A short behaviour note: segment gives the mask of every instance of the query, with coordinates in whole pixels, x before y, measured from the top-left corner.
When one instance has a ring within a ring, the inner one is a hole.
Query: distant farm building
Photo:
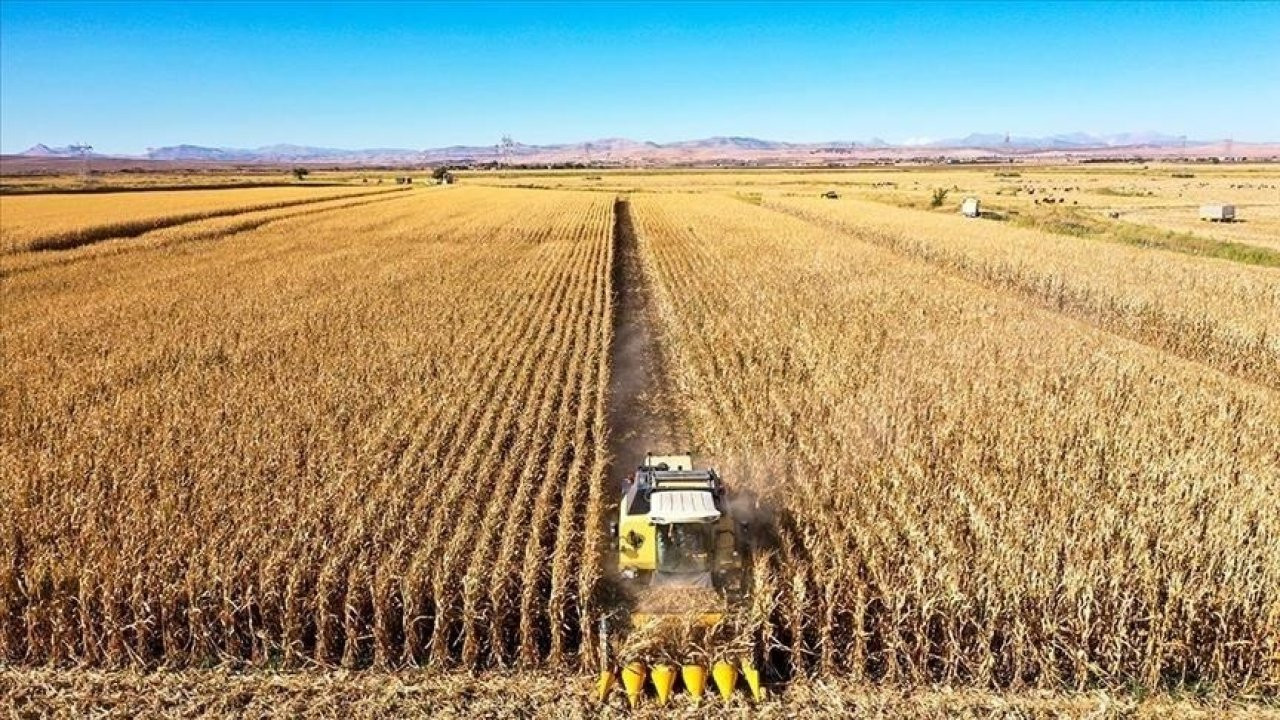
[[[1217,222],[1234,222],[1236,214],[1235,211],[1235,206],[1230,204],[1205,204],[1200,207],[1199,219]]]
[[[980,217],[980,203],[978,198],[970,197],[964,200],[961,206],[961,214],[967,217],[975,218]]]

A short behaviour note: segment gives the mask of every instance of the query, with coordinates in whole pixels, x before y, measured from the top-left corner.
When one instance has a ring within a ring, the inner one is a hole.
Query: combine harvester
[[[598,699],[605,701],[618,680],[610,650],[611,620],[624,621],[627,640],[669,633],[713,638],[749,597],[749,565],[753,543],[750,522],[733,516],[722,479],[713,469],[694,470],[691,455],[647,455],[632,477],[623,482],[618,518],[609,528],[617,550],[617,581],[628,600],[629,610],[601,618],[602,655],[605,665],[596,684]],[[754,699],[763,699],[763,688],[751,648],[732,657],[694,659],[687,649],[676,662],[665,658],[649,664],[623,650],[618,671],[629,703],[635,708],[645,694],[646,682],[651,682],[659,704],[666,704],[679,678],[696,703],[706,691],[708,670],[719,693],[727,702],[740,678],[744,679]]]

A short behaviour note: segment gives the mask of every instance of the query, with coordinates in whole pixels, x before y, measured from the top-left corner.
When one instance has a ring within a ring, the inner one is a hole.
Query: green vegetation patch
[[[1222,241],[1188,232],[1169,231],[1132,223],[1104,221],[1074,210],[1059,210],[1046,214],[1020,214],[1010,218],[1015,225],[1076,237],[1098,239],[1143,247],[1149,247],[1261,266],[1280,267],[1280,251],[1243,243]]]

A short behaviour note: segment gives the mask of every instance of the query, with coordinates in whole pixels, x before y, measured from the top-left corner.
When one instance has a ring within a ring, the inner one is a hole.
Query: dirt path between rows
[[[619,482],[633,471],[648,451],[668,453],[684,452],[690,449],[688,436],[678,419],[678,410],[671,396],[672,386],[666,373],[658,343],[659,338],[650,282],[644,272],[627,199],[621,197],[615,202],[614,253],[612,279],[615,296],[608,410],[610,468],[609,479]]]
[[[628,200],[620,196],[614,206],[614,259],[611,271],[614,294],[613,339],[610,351],[611,375],[607,401],[609,472],[610,487],[620,494],[622,483],[650,451],[665,454],[692,453],[692,435],[681,419],[681,404],[677,402],[674,384],[666,366],[661,346],[662,334],[655,304],[652,278],[646,274]],[[619,567],[616,540],[610,542],[605,556],[606,584],[604,607],[614,632],[615,651],[625,655],[630,612],[713,611],[726,606],[717,592],[694,588],[640,588],[614,582]],[[753,494],[741,488],[734,502],[735,512],[763,526],[755,531],[759,539],[770,537],[771,513],[762,510]],[[785,677],[770,666],[771,681]],[[618,497],[611,504],[611,518],[617,515]],[[687,616],[666,627],[684,627]],[[695,467],[703,466],[695,456]]]
[[[645,273],[627,199],[620,196],[614,206],[612,286],[614,290],[613,339],[610,351],[611,372],[607,403],[609,467],[607,475],[611,491],[616,493],[610,503],[609,519],[615,519],[623,485],[649,452],[669,454],[689,451],[688,435],[679,420],[679,410],[672,401],[672,386],[667,375],[659,345],[660,339],[650,280]],[[604,603],[613,622],[625,624],[631,610],[647,596],[646,590],[617,582],[618,564],[617,540],[611,538],[604,559],[607,587]]]

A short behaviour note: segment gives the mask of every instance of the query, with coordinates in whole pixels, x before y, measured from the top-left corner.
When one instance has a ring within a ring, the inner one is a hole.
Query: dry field
[[[524,671],[516,673],[444,674],[421,671],[229,672],[221,670],[142,672],[86,669],[73,671],[42,669],[0,670],[0,707],[10,707],[18,717],[131,719],[141,717],[179,720],[226,718],[322,718],[336,720],[394,720],[423,717],[457,720],[505,720],[513,717],[540,720],[632,719],[647,720],[694,720],[704,718],[786,720],[797,718],[909,718],[913,720],[1061,720],[1066,717],[1105,720],[1276,720],[1280,711],[1244,701],[1209,701],[1161,696],[1140,699],[1101,691],[1069,696],[1038,692],[996,692],[966,689],[905,689],[864,687],[845,680],[803,680],[788,685],[775,700],[752,707],[744,702],[694,704],[679,695],[665,708],[646,703],[634,711],[616,703],[602,707],[591,698],[590,680],[547,671]]]
[[[223,190],[163,191],[151,193],[110,193],[83,195],[54,195],[0,196],[0,213],[5,217],[0,229],[0,254],[7,255],[36,250],[63,250],[111,239],[137,236],[151,231],[195,221],[307,204],[379,191],[363,187],[337,188],[284,187]]]
[[[603,505],[600,415],[608,338],[611,199],[593,195],[462,190],[451,194],[420,192],[378,206],[281,220],[212,244],[180,244],[23,273],[5,282],[3,433],[0,539],[0,657],[21,662],[191,665],[221,660],[292,664],[513,663],[560,662],[578,649],[581,608],[597,567],[576,561]]]
[[[954,214],[966,196],[980,197],[989,217],[1000,217],[1011,224],[1147,247],[1166,247],[1198,255],[1248,258],[1255,262],[1280,267],[1280,175],[1272,165],[1087,164],[1052,166],[1016,164],[954,167],[872,166],[841,170],[811,168],[782,170],[560,171],[515,171],[463,174],[467,182],[510,187],[593,190],[607,192],[732,193],[753,201],[783,196],[812,198],[833,189],[844,197],[928,210],[934,191],[947,191],[939,212]],[[1199,204],[1224,201],[1238,206],[1240,223],[1216,224],[1198,221]]]
[[[717,464],[736,494],[754,499],[766,546],[754,559],[754,597],[722,642],[757,647],[774,695],[757,710],[765,718],[862,713],[901,717],[1254,716],[1276,709],[1280,669],[1280,267],[1234,259],[920,209],[861,171],[814,173],[517,174],[466,178],[461,186],[366,195],[385,188],[196,191],[3,198],[0,354],[0,519],[0,701],[32,715],[454,716],[594,716],[589,677],[599,663],[596,620],[610,610],[604,529],[625,458],[609,458],[612,339],[616,323],[651,323],[667,385],[647,397],[670,402],[694,453]],[[634,241],[653,317],[622,317],[614,297],[619,232]],[[992,181],[990,170],[919,171],[912,183]],[[700,716],[683,696],[674,705],[655,716]],[[812,197],[837,182],[846,195],[833,202]],[[627,715],[617,694],[606,710]]]
[[[1280,578],[1280,399],[1275,391],[1114,336],[969,282],[942,276],[933,267],[765,209],[713,197],[645,196],[633,201],[644,255],[651,259],[666,330],[678,387],[700,447],[782,510],[775,570],[766,585],[779,603],[762,641],[779,645],[791,667],[891,682],[947,682],[1084,689],[1107,679],[1202,681],[1250,686],[1275,680]]]
[[[929,213],[850,199],[780,197],[764,201],[768,207],[784,210],[985,286],[1015,294],[1032,303],[1097,325],[1104,329],[1280,390],[1280,269],[1154,251],[1150,249],[965,218],[953,213]]]
[[[0,194],[18,195],[52,193],[85,194],[112,192],[181,190],[188,189],[227,189],[347,185],[394,186],[396,177],[411,175],[416,183],[430,183],[429,172],[360,168],[337,170],[309,169],[306,179],[299,181],[288,167],[239,165],[211,165],[196,162],[196,167],[186,168],[163,162],[137,162],[125,159],[93,159],[88,176],[81,161],[59,158],[54,160],[3,156],[0,160]]]

